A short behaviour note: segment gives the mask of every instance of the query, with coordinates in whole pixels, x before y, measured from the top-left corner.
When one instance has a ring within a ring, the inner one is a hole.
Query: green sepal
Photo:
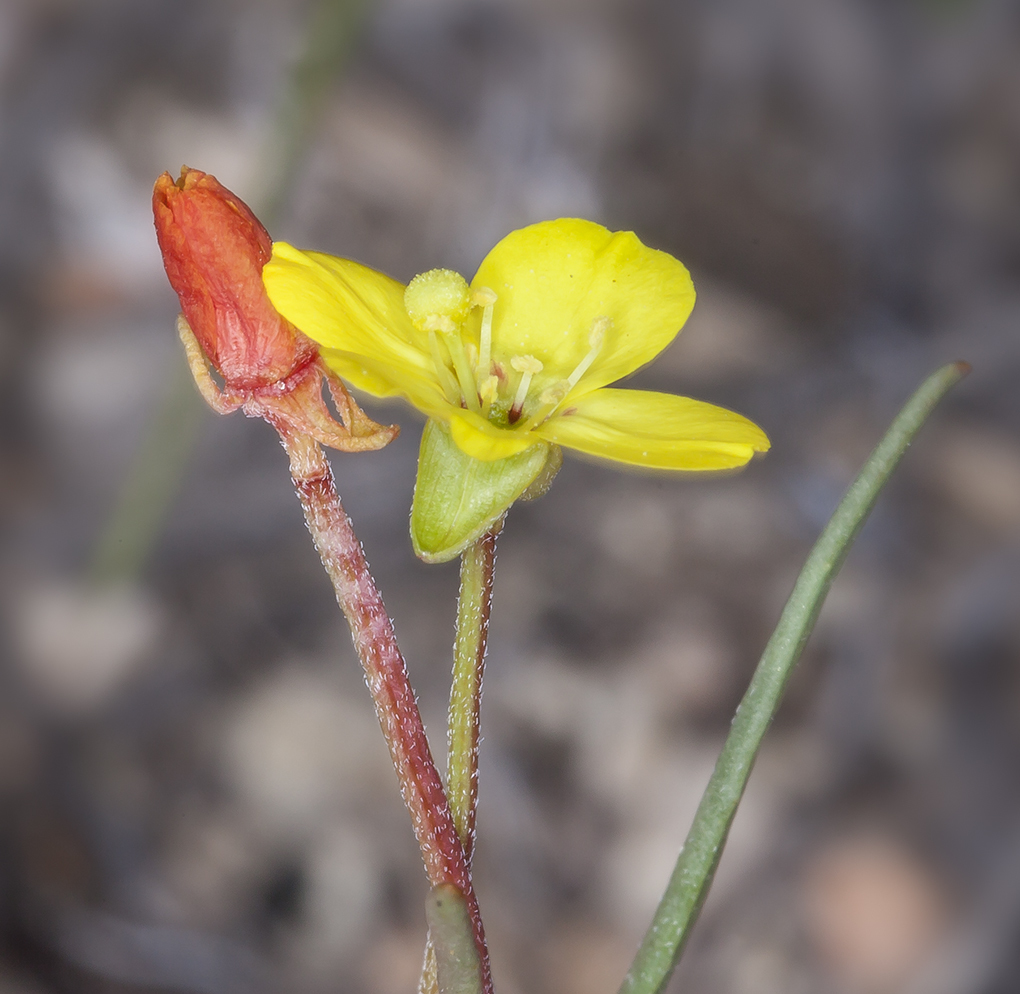
[[[410,523],[411,538],[415,553],[426,562],[435,563],[451,560],[494,526],[510,507],[542,475],[554,446],[540,442],[513,456],[495,461],[481,461],[465,454],[454,442],[446,425],[430,418],[423,431]]]
[[[539,474],[519,497],[524,501],[532,501],[544,496],[548,491],[562,466],[563,456],[560,446],[553,444],[549,444],[549,449],[544,466]]]

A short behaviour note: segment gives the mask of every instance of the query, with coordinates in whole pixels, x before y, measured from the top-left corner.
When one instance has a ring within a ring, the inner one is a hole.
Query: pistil
[[[474,373],[465,351],[461,333],[464,322],[473,304],[470,288],[462,276],[452,270],[436,269],[415,276],[404,290],[404,307],[416,328],[428,334],[430,350],[438,378],[451,404],[462,404],[477,413],[482,412]],[[441,333],[456,376],[450,372],[439,345],[439,333]]]

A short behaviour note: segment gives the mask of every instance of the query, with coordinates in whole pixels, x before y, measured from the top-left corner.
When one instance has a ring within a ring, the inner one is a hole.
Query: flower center
[[[545,369],[543,362],[529,354],[512,355],[506,364],[492,352],[492,324],[497,294],[485,286],[473,291],[461,275],[451,270],[435,269],[414,277],[405,290],[405,308],[417,330],[427,333],[430,353],[437,378],[449,403],[471,410],[500,427],[520,425],[520,430],[529,430],[540,424],[555,412],[598,356],[613,321],[607,316],[595,318],[588,336],[589,350],[567,378],[550,382],[547,378],[541,389],[533,389],[533,379]],[[473,308],[482,308],[477,345],[466,336],[465,322]]]

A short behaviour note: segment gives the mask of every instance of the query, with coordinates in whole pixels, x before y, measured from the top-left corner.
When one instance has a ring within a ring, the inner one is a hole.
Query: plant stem
[[[463,553],[461,562],[460,587],[448,726],[447,793],[453,818],[469,864],[473,855],[478,789],[477,775],[480,706],[491,602],[496,543],[498,528],[483,536]]]
[[[426,902],[426,915],[429,926],[430,942],[436,964],[436,986],[444,994],[481,994],[481,970],[476,948],[472,941],[470,921],[463,897],[449,885],[432,888]]]
[[[117,503],[94,551],[88,578],[99,585],[127,583],[135,579],[141,571],[158,537],[185,470],[199,426],[207,410],[194,388],[192,376],[185,365],[177,364],[144,432],[143,443],[139,445],[117,498]]]
[[[291,473],[313,541],[336,591],[337,601],[347,619],[400,784],[431,885],[453,884],[464,897],[482,970],[484,992],[491,994],[491,980],[482,924],[468,865],[441,781],[433,761],[417,704],[388,614],[372,578],[364,554],[338,496],[331,468],[319,444],[309,437],[281,432],[281,438],[290,459]]]
[[[264,151],[265,175],[265,192],[258,205],[260,219],[270,230],[282,209],[293,178],[300,167],[328,99],[330,88],[340,72],[349,62],[352,53],[363,32],[370,6],[369,0],[319,0],[309,13],[305,33],[304,48],[300,58],[292,67],[276,108],[268,146]]]
[[[452,680],[448,719],[447,795],[452,815],[469,867],[473,856],[478,790],[478,773],[477,769],[481,694],[490,614],[496,543],[501,524],[480,538],[462,553]],[[435,955],[431,935],[427,944],[418,994],[435,994],[439,990]]]
[[[620,994],[659,994],[668,983],[708,893],[731,824],[764,735],[778,707],[791,672],[811,632],[827,592],[881,490],[923,423],[944,394],[970,370],[966,362],[948,364],[929,376],[901,410],[847,492],[812,549],[736,713],[731,728],[665,892],[639,950],[620,989]]]

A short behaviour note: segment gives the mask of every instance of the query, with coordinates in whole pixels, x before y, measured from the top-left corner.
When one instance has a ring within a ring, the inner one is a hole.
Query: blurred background
[[[7,0],[0,4],[0,596],[0,993],[393,994],[414,991],[422,951],[425,880],[356,658],[291,492],[284,455],[268,425],[203,410],[187,377],[150,218],[154,178],[185,163],[213,173],[263,214],[277,238],[359,259],[402,280],[437,265],[471,272],[508,230],[544,218],[575,214],[628,230],[690,265],[700,300],[684,334],[634,385],[694,395],[738,410],[766,427],[774,449],[739,475],[711,480],[640,476],[569,458],[549,495],[513,510],[500,544],[485,700],[477,880],[500,994],[613,993],[657,902],[739,697],[812,541],[882,429],[924,374],[957,357],[975,366],[909,452],[835,586],[756,769],[704,916],[671,989],[696,994],[1011,994],[1020,988],[1020,437],[1020,7],[1000,0]],[[407,408],[369,407],[405,430],[383,453],[333,459],[341,490],[397,625],[437,754],[442,752],[457,569],[414,560],[406,529],[420,422]]]

